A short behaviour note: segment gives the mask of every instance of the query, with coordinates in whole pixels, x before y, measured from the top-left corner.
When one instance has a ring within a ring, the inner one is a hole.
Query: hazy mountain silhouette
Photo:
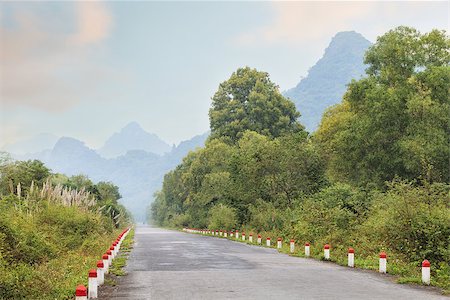
[[[114,133],[97,152],[102,156],[106,158],[113,158],[124,154],[130,150],[142,150],[158,154],[163,154],[168,152],[171,150],[171,146],[166,143],[157,136],[157,135],[146,132],[137,122],[131,122],[124,127],[118,133]]]
[[[104,158],[94,150],[86,146],[83,142],[73,138],[67,137],[60,138],[52,149],[24,155],[13,155],[17,159],[38,159],[44,162],[54,172],[62,173],[69,176],[83,174],[89,176],[94,182],[103,181],[110,181],[118,186],[123,197],[121,201],[133,214],[137,220],[145,220],[146,208],[152,200],[154,192],[160,189],[164,175],[179,164],[184,156],[190,151],[203,146],[209,133],[196,136],[189,140],[181,142],[177,147],[170,148],[168,153],[161,155],[138,149],[129,150],[123,155],[113,158]],[[137,132],[133,130],[122,130],[122,134]],[[124,141],[128,138],[123,135]]]
[[[371,43],[360,34],[354,31],[338,32],[332,39],[323,56],[309,71],[307,77],[301,80],[297,86],[283,93],[290,98],[295,104],[301,115],[300,121],[305,126],[307,130],[311,132],[315,130],[319,124],[323,113],[326,108],[337,103],[341,102],[342,97],[346,90],[346,86],[353,79],[358,79],[365,74],[364,55],[365,51],[370,47]]]

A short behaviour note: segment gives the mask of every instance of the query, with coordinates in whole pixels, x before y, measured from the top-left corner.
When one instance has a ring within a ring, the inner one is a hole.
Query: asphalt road
[[[137,226],[136,231],[134,248],[130,255],[127,268],[128,275],[118,279],[118,285],[104,292],[100,291],[100,299],[265,299],[428,299],[450,299],[439,294],[433,289],[396,284],[387,276],[372,272],[348,268],[329,263],[289,256],[278,252],[274,249],[258,247],[223,239],[160,229],[147,226]]]

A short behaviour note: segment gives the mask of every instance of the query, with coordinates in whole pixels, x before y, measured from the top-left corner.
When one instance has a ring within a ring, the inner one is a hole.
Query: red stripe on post
[[[424,260],[422,263],[422,267],[430,267],[430,262],[428,260]]]
[[[261,238],[261,235],[258,234],[258,238]]]
[[[108,255],[112,255],[112,254],[111,250],[107,250],[106,253]]]
[[[102,259],[108,260],[106,259],[108,259],[108,255],[106,254],[105,253],[102,257]]]
[[[387,256],[385,252],[381,252],[379,256],[381,258],[386,258]]]
[[[306,244],[305,242],[305,246],[309,246],[311,245],[307,242]]]
[[[104,268],[104,264],[102,260],[99,260],[97,263],[97,267],[100,268]]]
[[[350,247],[348,250],[348,253],[354,253],[354,249]]]
[[[324,249],[330,249],[330,246],[327,244],[325,244],[324,247]]]
[[[282,241],[282,239],[281,238],[277,238],[277,241]]]
[[[91,269],[90,271],[89,269],[88,275],[89,273],[89,278],[96,278],[97,276],[97,270],[93,269]]]
[[[290,243],[294,243],[295,241],[296,240],[292,239],[291,238]]]
[[[267,240],[270,240],[270,237],[267,237]]]
[[[78,296],[87,296],[87,290],[85,286],[83,285],[78,285],[76,288],[75,295]]]

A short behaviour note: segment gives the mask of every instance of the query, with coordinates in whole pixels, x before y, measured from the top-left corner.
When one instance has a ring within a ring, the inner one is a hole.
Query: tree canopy
[[[219,88],[212,98],[212,106],[209,113],[211,132],[211,138],[224,138],[234,143],[238,141],[243,135],[245,131],[250,130],[274,138],[289,133],[302,131],[303,128],[298,121],[300,114],[296,110],[295,105],[289,100],[282,96],[277,87],[270,79],[268,73],[258,71],[249,67],[241,68],[234,72],[228,80],[220,84]]]
[[[381,36],[365,55],[368,66],[366,78],[350,83],[342,103],[330,109],[325,113],[320,126],[316,134],[316,138],[328,162],[329,172],[334,180],[366,185],[368,184],[380,187],[397,176],[406,179],[414,179],[449,182],[450,174],[448,159],[450,155],[450,145],[449,141],[450,131],[448,119],[450,112],[450,96],[448,87],[450,86],[450,42],[444,32],[434,30],[427,34],[421,34],[412,28],[400,27]]]

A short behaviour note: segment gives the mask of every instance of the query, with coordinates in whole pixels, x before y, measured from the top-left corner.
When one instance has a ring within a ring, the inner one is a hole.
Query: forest
[[[0,158],[0,299],[72,299],[76,285],[82,283],[87,284],[87,271],[96,264],[99,257],[121,231],[131,220],[130,215],[118,201],[121,197],[118,187],[109,182],[101,182],[94,184],[87,176],[79,175],[70,177],[53,173],[39,160],[14,161],[5,153],[1,153]]]
[[[189,153],[175,169],[165,175],[162,189],[155,194],[155,201],[149,209],[149,220],[160,226],[175,228],[187,227],[232,230],[232,229],[274,237],[279,236],[286,240],[295,239],[297,243],[311,242],[313,254],[319,258],[323,245],[327,243],[332,247],[334,262],[344,261],[348,246],[355,249],[357,266],[375,270],[379,251],[387,251],[389,258],[388,272],[399,276],[399,282],[419,282],[420,263],[427,258],[432,264],[432,284],[449,291],[450,273],[450,205],[449,200],[450,184],[450,129],[449,125],[450,107],[450,41],[446,32],[435,30],[423,34],[411,27],[398,27],[380,36],[365,54],[366,74],[362,79],[350,82],[341,103],[331,107],[324,113],[319,128],[313,133],[306,132],[298,120],[300,114],[290,100],[281,94],[277,85],[271,81],[268,73],[247,67],[236,70],[229,79],[221,83],[213,96],[209,115],[211,132],[205,147]]]

